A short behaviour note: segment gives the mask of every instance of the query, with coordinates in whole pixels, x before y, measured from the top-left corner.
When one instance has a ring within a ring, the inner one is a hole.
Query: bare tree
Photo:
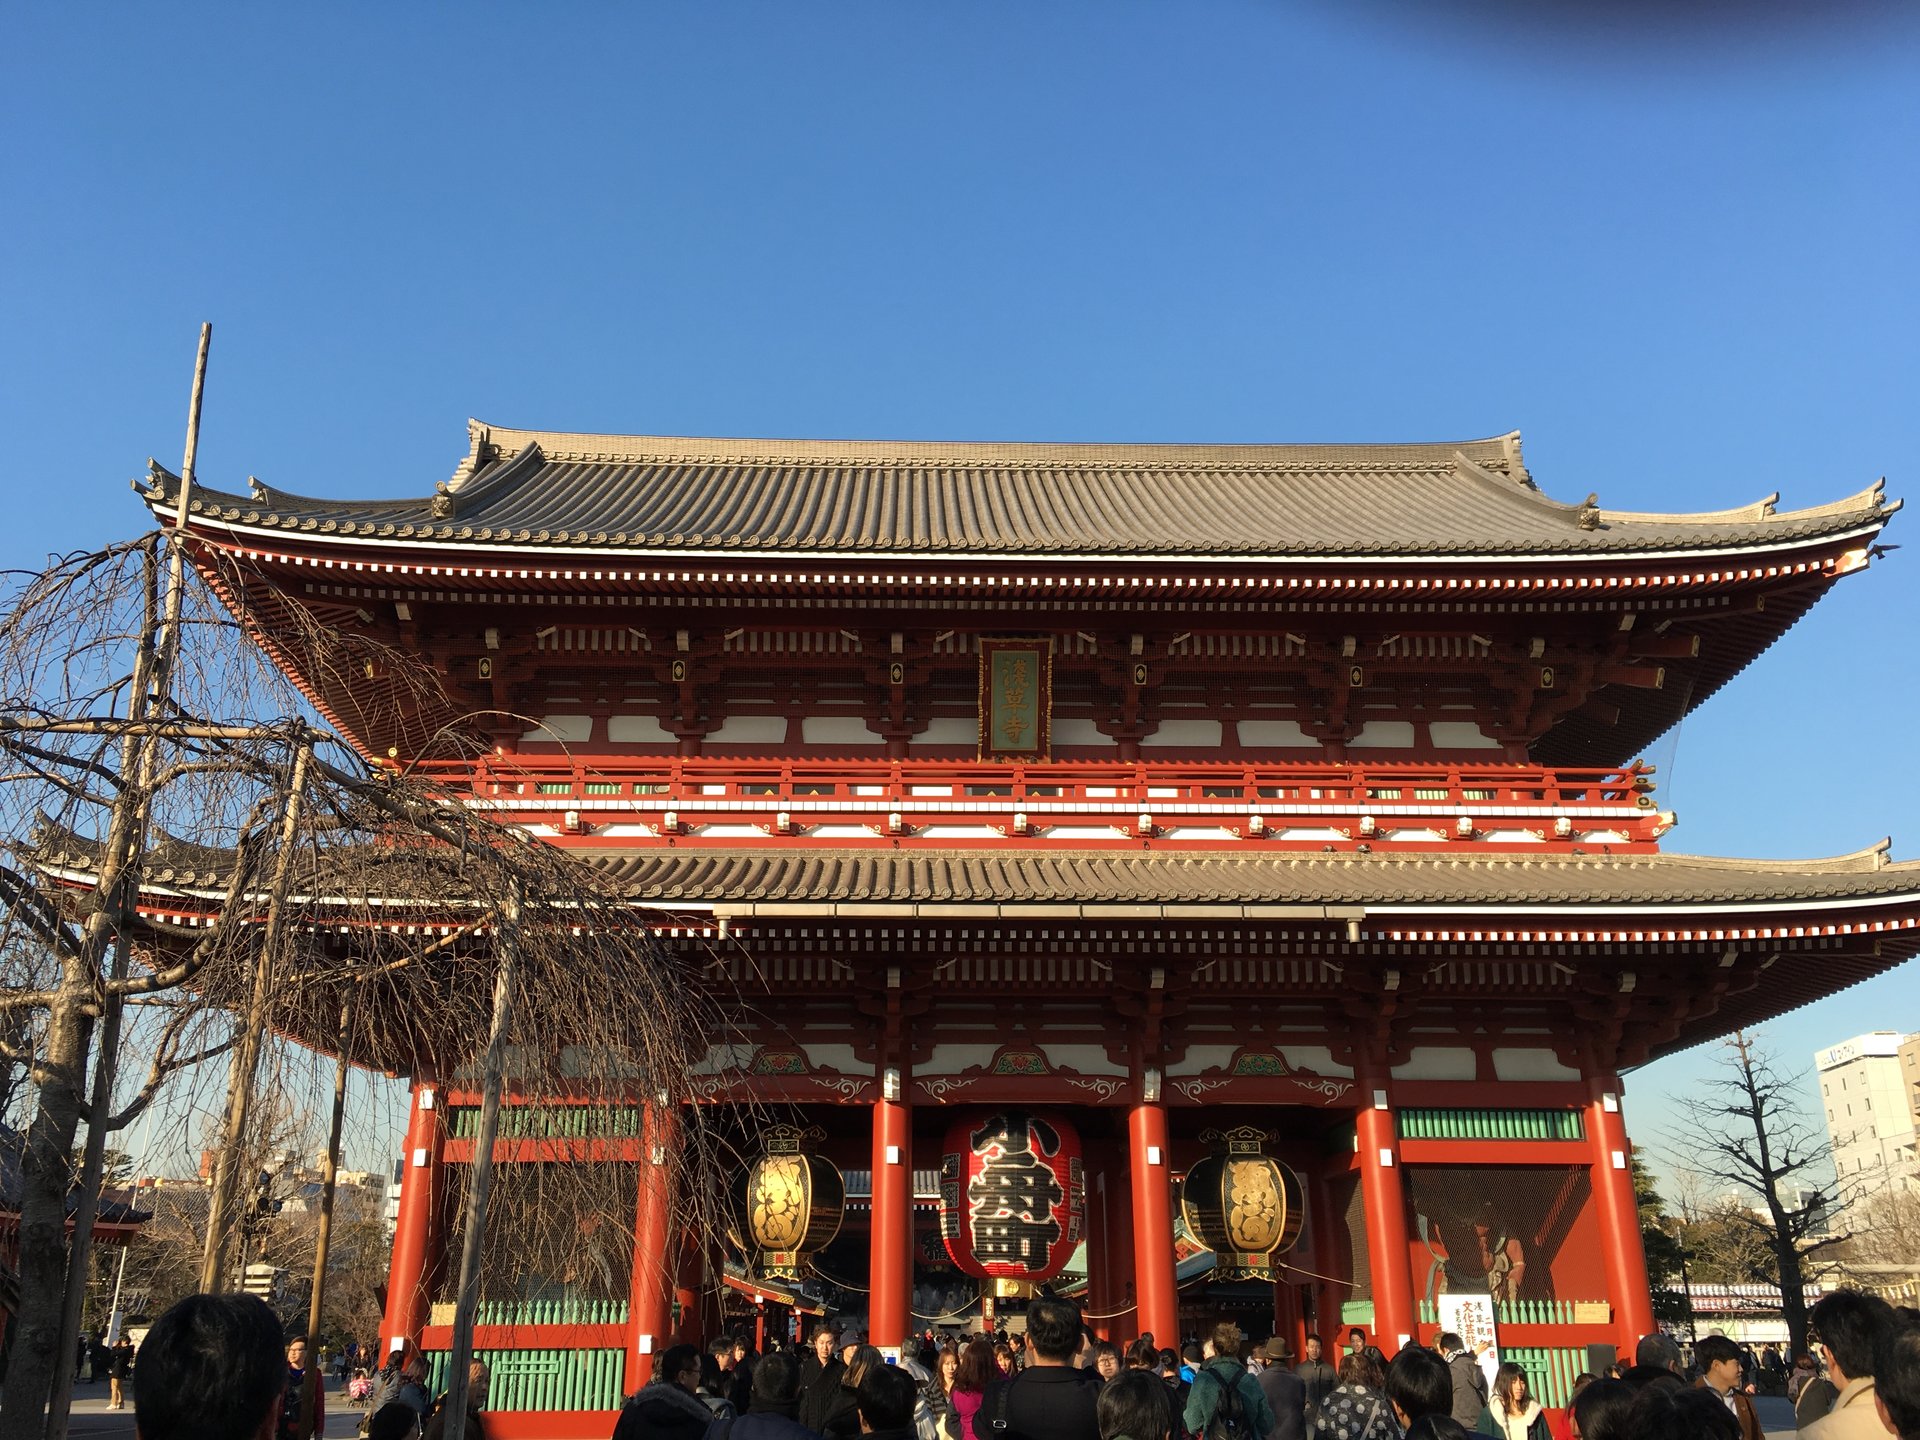
[[[234,562],[179,537],[179,528],[0,578],[0,1060],[25,1073],[31,1117],[24,1147],[19,1298],[0,1440],[64,1436],[72,1354],[106,1142],[182,1072],[233,1048],[199,1282],[230,1284],[244,1260],[235,1241],[239,1194],[272,1105],[255,1103],[263,1057],[289,1042],[484,1094],[469,1182],[456,1334],[468,1341],[480,1299],[580,1283],[580,1233],[631,1234],[632,1204],[594,1163],[519,1165],[503,1190],[518,1212],[576,1216],[574,1227],[535,1229],[506,1255],[487,1245],[489,1189],[504,1087],[530,1112],[563,1099],[574,1120],[560,1148],[583,1162],[615,1148],[594,1142],[628,1134],[640,1104],[685,1105],[683,1223],[709,1237],[721,1232],[720,1161],[688,1079],[730,1022],[711,971],[667,959],[646,919],[600,870],[494,818],[458,790],[360,754],[322,725],[268,654],[297,671],[380,672],[398,703],[444,713],[437,678],[414,657],[372,650],[277,598],[271,617],[248,612]],[[433,759],[458,758],[487,742],[478,729],[448,724],[433,737]],[[153,474],[184,516],[191,487],[191,441],[185,475]],[[146,1063],[136,1077],[119,1070],[136,1048]]]
[[[1836,1264],[1860,1284],[1881,1291],[1920,1280],[1920,1190],[1895,1183],[1860,1201],[1855,1210],[1857,1221],[1847,1242],[1835,1250]]]
[[[1844,1233],[1818,1233],[1841,1207],[1835,1184],[1813,1184],[1830,1172],[1826,1140],[1804,1111],[1795,1084],[1780,1074],[1752,1036],[1738,1032],[1725,1041],[1715,1076],[1681,1104],[1682,1118],[1671,1139],[1680,1166],[1731,1189],[1737,1201],[1711,1208],[1729,1274],[1744,1270],[1748,1280],[1778,1284],[1792,1353],[1806,1349],[1808,1325],[1804,1293],[1809,1257],[1845,1239]],[[1752,1242],[1745,1250],[1733,1242],[1741,1238]]]

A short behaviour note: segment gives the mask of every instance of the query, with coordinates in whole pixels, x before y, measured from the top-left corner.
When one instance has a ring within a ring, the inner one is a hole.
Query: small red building
[[[458,776],[477,804],[594,858],[690,952],[724,934],[735,980],[762,1001],[747,1044],[716,1052],[690,1103],[757,1098],[791,1106],[847,1180],[835,1275],[867,1288],[872,1341],[892,1345],[931,1322],[912,1300],[960,1287],[938,1222],[974,1181],[946,1137],[1013,1115],[1073,1140],[1072,1166],[1022,1172],[1039,1192],[1079,1184],[1080,1213],[1030,1204],[990,1242],[1018,1268],[1076,1222],[1085,1236],[1087,1309],[1104,1332],[1171,1339],[1233,1305],[1253,1334],[1366,1327],[1386,1349],[1432,1332],[1443,1293],[1492,1293],[1503,1347],[1556,1403],[1593,1343],[1626,1346],[1653,1327],[1621,1115],[1622,1071],[1884,972],[1920,949],[1920,869],[1877,848],[1796,863],[1669,854],[1654,775],[1634,757],[1758,656],[1836,581],[1863,571],[1894,508],[1876,488],[1811,509],[1644,515],[1551,500],[1533,484],[1515,435],[1450,445],[1157,446],[699,440],[514,431],[476,424],[454,477],[419,497],[360,502],[195,490],[191,532],[233,561],[271,647],[275,596],[291,596],[331,625],[430,656],[447,678],[445,704],[424,710],[376,676],[297,672],[313,702],[368,755],[411,760],[443,725],[484,732],[490,755]],[[657,1255],[672,1244],[669,1177],[649,1173],[669,1114],[651,1107],[625,1158],[642,1169],[634,1291],[564,1325],[497,1308],[481,1331],[504,1433],[597,1433],[676,1327]],[[1179,1280],[1176,1182],[1231,1134],[1290,1173],[1306,1216],[1290,1251],[1218,1257],[1238,1281]],[[442,1348],[444,1169],[468,1161],[467,1097],[417,1076],[385,1334]],[[148,499],[170,518],[179,482],[156,468]]]

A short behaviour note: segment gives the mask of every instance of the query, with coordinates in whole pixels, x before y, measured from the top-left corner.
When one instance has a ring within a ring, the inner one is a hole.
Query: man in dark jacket
[[[1681,1354],[1677,1342],[1663,1332],[1655,1332],[1640,1338],[1636,1345],[1635,1364],[1624,1373],[1622,1378],[1637,1389],[1641,1389],[1656,1380],[1668,1375],[1681,1379]]]
[[[1275,1426],[1267,1440],[1305,1440],[1305,1387],[1303,1381],[1291,1368],[1293,1357],[1285,1338],[1275,1334],[1266,1343],[1262,1352],[1267,1363],[1255,1378],[1275,1417]]]
[[[789,1353],[775,1352],[758,1361],[754,1366],[751,1394],[746,1412],[731,1420],[716,1420],[709,1434],[713,1440],[820,1440],[819,1435],[797,1422],[799,1361]]]
[[[1324,1360],[1322,1342],[1319,1336],[1310,1334],[1306,1338],[1306,1359],[1298,1365],[1295,1372],[1303,1383],[1307,1422],[1312,1422],[1325,1398],[1339,1383],[1337,1370]]]
[[[1081,1344],[1083,1327],[1079,1310],[1072,1302],[1055,1298],[1033,1300],[1027,1312],[1029,1367],[988,1386],[974,1421],[975,1435],[987,1435],[1003,1416],[1008,1428],[1003,1440],[1101,1440],[1095,1405],[1102,1382],[1096,1370],[1078,1368],[1073,1363]]]
[[[1488,1389],[1485,1375],[1472,1351],[1467,1348],[1459,1335],[1447,1331],[1437,1337],[1435,1348],[1446,1359],[1451,1376],[1452,1392],[1451,1417],[1469,1432],[1476,1428],[1488,1402]]]
[[[825,1419],[839,1403],[846,1367],[840,1355],[837,1328],[831,1322],[823,1322],[812,1335],[812,1350],[802,1361],[799,1373],[799,1399],[798,1420],[808,1429],[823,1433]]]
[[[1250,1440],[1264,1440],[1274,1428],[1275,1417],[1258,1382],[1247,1372],[1240,1358],[1244,1337],[1237,1323],[1225,1321],[1216,1326],[1210,1341],[1211,1354],[1196,1373],[1182,1417],[1182,1426],[1189,1435],[1206,1436],[1210,1424],[1223,1412],[1236,1417],[1233,1432]]]
[[[700,1350],[695,1346],[682,1344],[669,1347],[656,1361],[651,1380],[629,1398],[620,1412],[611,1440],[702,1440],[715,1416],[697,1393],[701,1372]]]

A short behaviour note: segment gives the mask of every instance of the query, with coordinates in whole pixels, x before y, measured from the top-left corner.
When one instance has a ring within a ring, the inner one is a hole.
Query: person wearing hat
[[[1266,1362],[1255,1378],[1276,1419],[1275,1426],[1267,1440],[1305,1440],[1305,1384],[1293,1370],[1293,1356],[1286,1338],[1276,1334],[1266,1341],[1260,1352]]]

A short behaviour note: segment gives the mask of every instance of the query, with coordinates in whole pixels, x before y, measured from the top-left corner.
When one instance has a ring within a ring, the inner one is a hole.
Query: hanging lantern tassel
[[[1214,1143],[1212,1152],[1189,1169],[1181,1189],[1181,1208],[1189,1230],[1215,1253],[1217,1279],[1273,1279],[1273,1257],[1296,1244],[1304,1219],[1304,1193],[1297,1174],[1264,1152],[1270,1134],[1253,1127],[1240,1127],[1230,1131],[1206,1131],[1198,1138]]]

